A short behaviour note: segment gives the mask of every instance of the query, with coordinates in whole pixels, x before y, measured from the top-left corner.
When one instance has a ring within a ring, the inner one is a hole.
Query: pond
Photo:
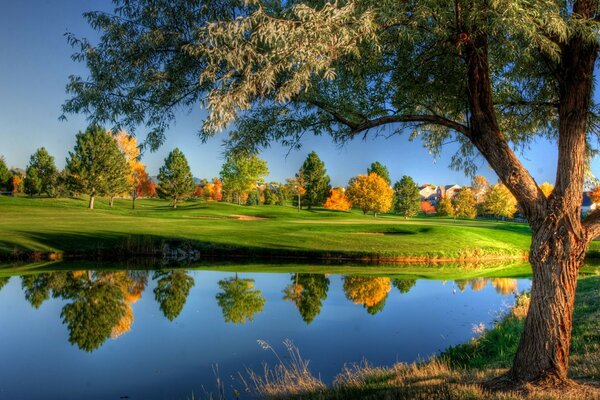
[[[346,363],[368,361],[374,365],[389,365],[399,361],[425,359],[448,346],[467,341],[474,336],[474,327],[482,323],[489,326],[498,313],[514,302],[514,292],[529,289],[530,279],[498,278],[462,280],[407,279],[391,276],[343,275],[334,274],[229,272],[205,270],[65,270],[41,272],[24,268],[24,275],[0,279],[0,399],[185,399],[215,389],[217,374],[229,394],[233,387],[244,389],[238,376],[250,368],[260,373],[264,361],[274,366],[277,356],[259,345],[258,340],[267,342],[284,358],[286,353],[283,341],[289,338],[310,363],[311,371],[329,384]]]

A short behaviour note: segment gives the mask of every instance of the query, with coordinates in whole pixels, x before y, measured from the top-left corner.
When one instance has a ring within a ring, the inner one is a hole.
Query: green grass
[[[154,199],[136,201],[136,210],[131,210],[131,201],[116,199],[113,209],[102,199],[96,200],[96,210],[87,210],[87,199],[55,199],[0,196],[0,255],[7,256],[34,252],[43,253],[56,252],[71,255],[89,256],[96,254],[147,254],[160,249],[162,243],[173,241],[182,241],[202,251],[204,255],[280,256],[322,258],[366,258],[382,260],[403,258],[427,261],[451,259],[522,258],[527,253],[530,242],[530,230],[525,224],[429,217],[406,219],[394,215],[366,216],[359,212],[336,212],[319,209],[299,212],[288,206],[241,206],[225,203],[189,201],[174,211],[166,201]],[[238,220],[236,214],[262,218],[255,220]]]

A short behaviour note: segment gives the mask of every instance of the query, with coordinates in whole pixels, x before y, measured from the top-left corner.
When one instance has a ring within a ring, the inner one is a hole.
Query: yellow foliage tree
[[[506,278],[496,278],[492,280],[492,284],[496,290],[496,292],[500,294],[507,295],[513,293],[517,293],[518,289],[518,283],[516,279]]]
[[[368,175],[359,175],[351,179],[346,193],[349,200],[353,205],[361,209],[365,215],[370,212],[376,214],[386,212],[391,209],[393,198],[393,190],[389,185],[386,180],[376,174],[372,173]]]
[[[149,194],[150,190],[149,186],[150,180],[144,164],[139,160],[140,156],[140,150],[136,138],[124,131],[120,131],[114,136],[120,150],[125,156],[129,169],[129,173],[127,177],[128,184],[133,202],[131,207],[135,208],[135,201],[137,197],[145,194]]]
[[[345,211],[349,210],[352,206],[345,193],[343,188],[335,188],[330,190],[330,196],[325,200],[324,207],[328,209],[333,210]]]
[[[352,276],[344,277],[344,283],[343,287],[347,298],[357,304],[361,304],[369,310],[374,308],[383,303],[387,297],[388,293],[391,289],[391,279],[387,277],[374,277]]]
[[[548,182],[543,182],[540,186],[540,188],[543,193],[548,198],[554,189],[554,185]]]

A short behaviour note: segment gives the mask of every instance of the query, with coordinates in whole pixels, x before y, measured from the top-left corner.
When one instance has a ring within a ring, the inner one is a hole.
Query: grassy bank
[[[488,393],[479,385],[484,381],[500,375],[508,368],[515,353],[523,327],[523,320],[529,303],[526,294],[519,297],[516,306],[492,328],[468,343],[447,349],[442,355],[427,362],[408,364],[400,363],[390,367],[374,367],[365,363],[348,367],[337,376],[332,387],[327,387],[311,373],[306,362],[294,356],[295,348],[291,352],[290,362],[285,362],[268,371],[267,376],[250,373],[247,387],[260,397],[273,398],[324,399],[464,399],[593,399],[600,398],[600,333],[597,328],[600,321],[600,277],[596,276],[581,279],[578,286],[575,308],[569,375],[583,384],[563,391],[538,391],[531,387],[522,393]]]
[[[0,196],[0,254],[4,257],[35,253],[44,254],[53,252],[70,256],[154,254],[160,251],[165,243],[183,243],[201,251],[203,255],[260,256],[367,259],[382,261],[411,261],[464,260],[522,258],[526,255],[530,240],[528,227],[523,224],[441,218],[420,218],[406,219],[391,215],[384,215],[376,218],[356,212],[349,213],[318,210],[297,212],[294,208],[283,206],[240,206],[224,203],[190,201],[173,211],[165,201],[154,199],[137,201],[136,210],[132,210],[130,201],[117,199],[113,208],[98,200],[96,210],[87,210],[87,199],[55,199]]]
[[[171,209],[166,201],[154,199],[136,201],[136,210],[131,209],[131,201],[116,199],[113,209],[99,199],[95,210],[87,209],[87,199],[55,199],[0,196],[0,258],[17,258],[24,255],[57,253],[57,255],[104,258],[137,255],[160,255],[165,244],[200,250],[202,256],[276,257],[322,259],[351,259],[369,261],[411,262],[462,261],[522,259],[526,256],[530,242],[530,230],[525,224],[429,217],[407,219],[393,215],[365,216],[358,212],[337,212],[324,210],[298,211],[290,206],[241,206],[225,203],[190,201],[177,209]]]

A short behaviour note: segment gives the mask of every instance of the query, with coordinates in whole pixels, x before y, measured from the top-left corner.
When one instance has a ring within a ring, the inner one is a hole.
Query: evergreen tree
[[[261,312],[266,301],[260,290],[254,289],[254,279],[238,279],[237,273],[235,277],[220,280],[218,284],[222,291],[215,296],[222,310],[223,316],[226,322],[231,322],[235,324],[243,324],[254,319],[254,315]]]
[[[159,171],[158,178],[160,182],[157,191],[161,198],[165,198],[170,200],[173,208],[177,207],[178,202],[183,201],[190,197],[193,193],[195,189],[195,185],[191,171],[186,158],[182,152],[176,147],[167,157],[164,164]]]
[[[76,144],[73,151],[69,153],[66,166],[68,187],[73,193],[85,193],[90,195],[89,208],[93,209],[96,195],[104,196],[115,192],[115,188],[121,188],[126,187],[127,183],[128,166],[124,157],[110,133],[98,125],[92,125],[84,132],[79,132],[76,137]]]
[[[367,170],[367,174],[375,173],[376,174],[383,178],[388,184],[391,184],[391,181],[387,167],[380,163],[380,162],[377,161],[372,163],[370,167]]]
[[[12,175],[6,164],[3,156],[0,156],[0,191],[7,191],[11,190],[12,182],[11,183],[12,177]]]
[[[399,182],[394,183],[394,212],[405,217],[413,217],[420,211],[420,195],[418,186],[411,177],[404,175]]]
[[[316,152],[312,151],[307,157],[302,166],[298,175],[303,176],[304,182],[305,193],[302,199],[302,203],[310,209],[314,206],[322,206],[329,194],[331,189],[329,176],[326,174],[326,170],[323,161],[321,161]]]
[[[30,195],[36,195],[44,193],[51,197],[55,196],[57,192],[57,185],[58,171],[56,167],[54,157],[51,156],[44,147],[41,147],[31,156],[24,182],[25,192]]]
[[[156,271],[153,276],[153,279],[156,280],[156,287],[154,291],[155,298],[159,305],[164,316],[171,321],[175,319],[181,312],[185,304],[190,291],[194,284],[194,279],[188,275],[186,271],[180,270],[172,270],[168,271]]]
[[[320,312],[323,301],[327,298],[327,294],[329,287],[329,278],[322,274],[294,274],[292,277],[292,282],[284,291],[284,300],[293,301],[305,323],[310,324]]]
[[[40,194],[42,191],[42,180],[40,177],[36,168],[32,166],[29,166],[26,171],[26,176],[24,180],[24,193],[25,193],[31,196]]]
[[[268,185],[263,192],[264,198],[264,205],[271,205],[276,203],[276,197],[273,193],[273,192]]]

